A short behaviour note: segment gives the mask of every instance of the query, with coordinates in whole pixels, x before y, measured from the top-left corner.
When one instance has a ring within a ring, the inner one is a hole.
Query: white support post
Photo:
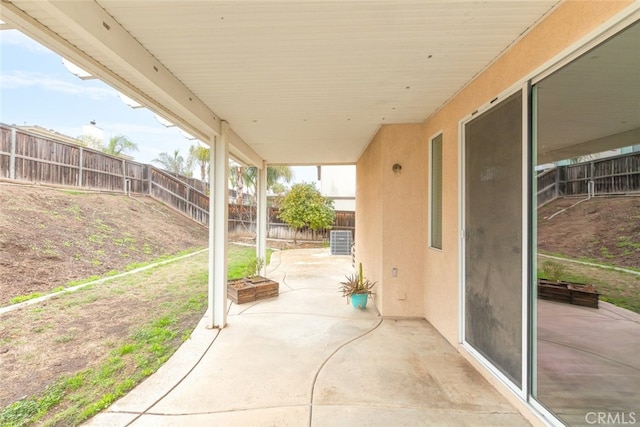
[[[209,302],[210,328],[222,328],[226,327],[227,295],[226,289],[227,279],[227,252],[228,218],[228,175],[229,145],[226,136],[229,129],[227,122],[223,122],[221,137],[216,139],[211,149],[211,169],[210,179],[212,183],[210,196],[209,239],[210,252],[209,257]]]
[[[209,216],[208,220],[209,226],[209,242],[208,265],[208,306],[207,310],[208,320],[208,327],[213,329],[215,322],[215,306],[214,304],[215,300],[214,296],[215,292],[215,276],[214,272],[215,266],[215,223],[214,219],[215,203],[214,197],[215,191],[214,185],[215,179],[215,148],[217,145],[216,137],[212,136],[209,143],[210,149],[210,157],[209,180],[210,184],[209,205]]]
[[[227,122],[223,122],[222,130],[220,139],[215,146],[215,187],[214,191],[215,205],[214,216],[215,214],[215,228],[214,232],[215,238],[215,309],[214,326],[221,328],[226,327],[227,311],[227,254],[228,232],[228,175],[229,153],[229,143],[226,136],[229,129]]]
[[[268,212],[267,199],[267,167],[266,162],[263,161],[261,166],[258,170],[257,189],[257,201],[256,248],[256,256],[264,261],[263,267],[266,271],[266,248]],[[266,274],[261,272],[262,275]]]

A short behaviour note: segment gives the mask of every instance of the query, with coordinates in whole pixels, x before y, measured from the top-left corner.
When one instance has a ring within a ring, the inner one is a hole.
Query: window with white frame
[[[441,133],[430,141],[430,230],[429,236],[430,247],[438,249],[442,249],[442,155],[443,141],[442,134]]]

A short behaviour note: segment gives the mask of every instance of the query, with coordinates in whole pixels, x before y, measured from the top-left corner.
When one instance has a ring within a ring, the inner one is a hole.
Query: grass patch
[[[207,304],[208,253],[203,253],[166,266],[161,266],[124,277],[116,278],[98,286],[89,285],[80,292],[65,293],[49,303],[48,313],[58,313],[58,319],[46,319],[57,327],[48,329],[38,324],[30,326],[28,331],[23,330],[20,334],[25,337],[36,328],[38,339],[46,339],[46,333],[61,353],[67,348],[77,347],[80,340],[86,341],[86,337],[68,332],[55,334],[65,320],[74,320],[92,313],[92,304],[96,302],[103,304],[106,298],[122,298],[129,303],[136,297],[136,306],[145,307],[147,315],[131,327],[124,330],[131,331],[121,337],[113,338],[103,347],[112,349],[97,360],[95,364],[67,375],[55,378],[47,388],[40,393],[30,395],[0,410],[0,427],[19,426],[34,424],[74,426],[80,424],[109,406],[162,366],[185,340],[189,338],[195,326],[202,316]],[[229,246],[229,271],[244,271],[254,258],[255,248]],[[12,319],[13,324],[29,324]],[[31,311],[25,311],[22,315],[31,317]],[[23,358],[27,360],[32,356],[27,353]],[[83,282],[96,280],[90,277]],[[104,310],[104,306],[98,305],[100,310]]]
[[[234,263],[229,262],[228,269],[228,279],[236,279],[247,276],[252,265],[255,265],[256,256],[254,248],[237,246],[231,246],[228,251],[228,256],[230,260],[233,257],[238,262]],[[267,251],[267,266],[269,263],[273,250],[269,249]]]
[[[562,260],[554,260],[553,263],[559,264],[561,272],[558,280],[577,283],[590,284],[594,286],[600,294],[600,300],[605,301],[634,312],[640,313],[640,276],[636,274],[613,270],[608,265],[590,266],[571,262],[566,257]],[[538,262],[538,277],[545,277],[545,271],[544,266],[548,264],[546,259],[539,257]],[[637,269],[627,269],[632,271]]]
[[[93,275],[85,279],[76,280],[68,282],[65,287],[71,287],[81,285],[83,284],[92,282],[99,279],[101,277],[96,275]]]
[[[566,260],[573,261],[577,261],[589,263],[594,264],[602,268],[612,267],[621,268],[632,271],[640,272],[640,268],[629,266],[621,265],[611,262],[605,262],[600,259],[584,257],[573,257],[558,253],[546,251],[539,251],[540,255],[541,254],[547,255]],[[609,250],[607,249],[605,252]]]
[[[22,295],[14,297],[10,300],[10,305],[16,304],[29,300],[37,298],[44,295],[45,294],[36,292],[26,295]]]
[[[123,268],[123,272],[116,270],[110,270],[102,276],[93,275],[87,278],[68,282],[62,287],[55,288],[61,290],[65,288],[72,287],[92,282],[104,278],[112,277],[122,273],[127,272],[163,261],[166,261],[184,256],[199,250],[201,249],[188,249],[180,252],[174,255],[164,255],[151,261],[145,262],[137,262],[129,264]],[[95,265],[100,265],[102,261],[96,260],[92,260],[91,263]]]

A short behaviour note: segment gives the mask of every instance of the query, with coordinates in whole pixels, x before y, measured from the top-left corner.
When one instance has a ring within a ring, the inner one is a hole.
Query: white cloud
[[[186,139],[178,132],[176,128],[166,128],[158,123],[150,125],[115,121],[98,121],[97,126],[104,130],[105,140],[116,135],[125,135],[138,145],[139,151],[128,153],[134,157],[137,161],[144,163],[149,163],[162,152],[171,153],[178,148],[185,158],[188,153],[188,147],[194,143]]]
[[[153,136],[161,136],[165,138],[173,136],[172,134],[168,133],[166,128],[158,124],[157,126],[133,123],[113,122],[104,121],[98,123],[98,126],[102,128],[106,133],[121,134],[129,135],[133,133],[146,134]],[[174,139],[178,140],[181,138],[176,138]]]
[[[14,29],[4,30],[0,31],[0,45],[8,45],[17,46],[35,53],[43,53],[55,55],[52,51],[28,37],[19,31]]]
[[[42,73],[18,71],[14,71],[3,75],[1,81],[2,90],[12,89],[35,88],[46,91],[53,92],[57,92],[69,95],[85,96],[91,99],[99,101],[117,96],[117,92],[113,89],[106,87],[101,87],[89,86],[83,82],[79,84],[63,80],[54,76]]]
[[[82,127],[80,126],[72,126],[68,127],[60,126],[62,127],[58,127],[55,129],[51,129],[59,133],[73,138],[77,138],[81,136],[82,134]]]

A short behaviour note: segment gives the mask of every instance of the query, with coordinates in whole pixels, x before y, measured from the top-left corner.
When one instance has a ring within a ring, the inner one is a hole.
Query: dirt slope
[[[619,197],[598,197],[583,201],[572,207],[570,207],[581,200],[574,198],[557,200],[538,211],[538,246],[542,251],[561,254],[575,258],[587,258],[622,267],[640,268],[640,196],[623,196]],[[552,217],[550,216],[566,208],[567,210]]]
[[[207,230],[171,209],[149,198],[143,197],[130,198],[126,196],[103,193],[87,193],[36,186],[29,186],[0,183],[0,306],[7,306],[12,297],[37,292],[48,292],[73,280],[85,279],[93,275],[102,275],[112,270],[122,271],[124,267],[133,263],[153,260],[165,255],[171,255],[186,249],[207,247],[208,241]]]

